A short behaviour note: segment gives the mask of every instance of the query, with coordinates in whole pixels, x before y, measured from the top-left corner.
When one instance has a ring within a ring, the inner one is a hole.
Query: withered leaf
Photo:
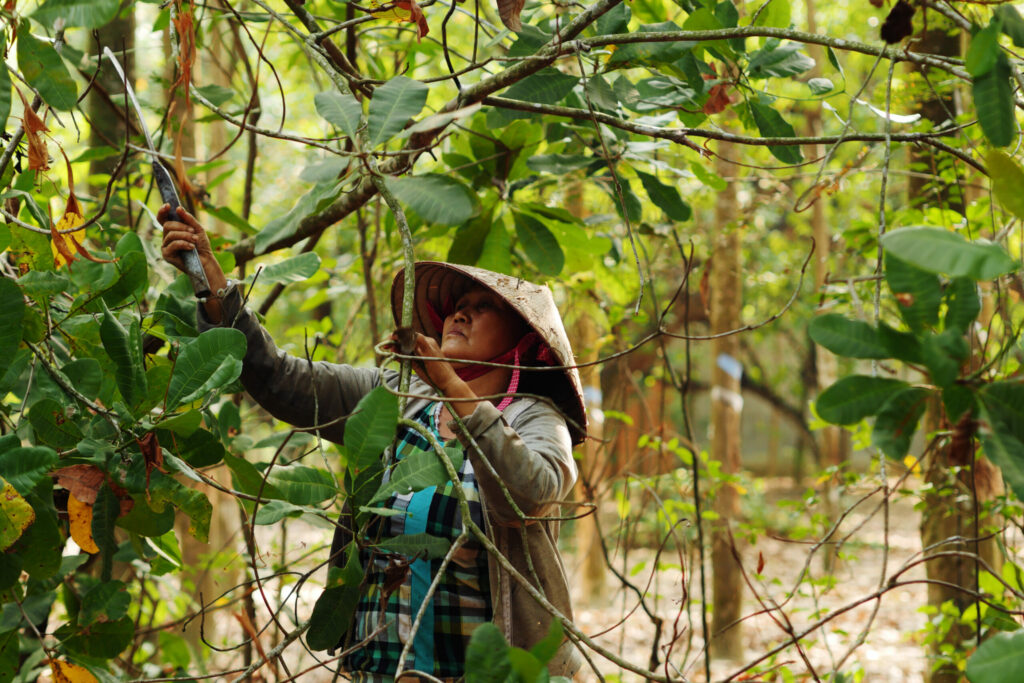
[[[720,83],[713,86],[709,92],[709,96],[703,108],[703,112],[709,115],[719,113],[724,110],[730,105],[732,101],[727,91],[728,84]]]
[[[499,14],[503,24],[510,30],[518,33],[522,28],[520,16],[526,0],[497,0]]]
[[[914,32],[911,20],[916,9],[905,0],[898,0],[886,18],[880,30],[881,39],[889,44],[897,43]]]
[[[41,133],[49,132],[45,123],[31,107],[20,89],[14,88],[23,102],[23,127],[28,146],[29,170],[43,171],[49,169],[49,156],[46,143]]]

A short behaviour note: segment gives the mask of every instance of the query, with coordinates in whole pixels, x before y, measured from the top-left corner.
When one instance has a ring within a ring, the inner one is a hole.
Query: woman
[[[564,615],[571,618],[568,589],[557,548],[558,520],[559,502],[567,496],[577,476],[571,448],[585,437],[585,412],[576,368],[546,372],[527,370],[527,366],[573,366],[572,352],[549,289],[482,269],[438,263],[418,263],[416,273],[413,353],[426,359],[415,364],[418,377],[412,381],[405,416],[422,424],[442,440],[458,439],[465,453],[459,475],[474,520],[519,573]],[[274,416],[298,427],[321,425],[320,435],[341,444],[345,420],[365,394],[383,384],[397,389],[398,372],[319,362],[313,364],[279,350],[219,267],[201,224],[181,209],[176,217],[166,205],[157,215],[165,229],[162,250],[165,259],[182,270],[178,251],[196,248],[214,294],[200,308],[200,329],[227,324],[245,333],[248,343],[241,379],[248,393]],[[528,649],[548,633],[551,617],[526,588],[474,538],[456,553],[430,600],[404,667],[451,679],[464,674],[465,648],[474,627],[493,619],[512,645]],[[360,556],[366,571],[365,589],[347,642],[364,644],[342,662],[357,680],[385,680],[395,675],[398,660],[440,561],[415,560],[397,590],[386,585],[386,562],[364,550]],[[428,533],[454,540],[463,528],[450,484],[390,499],[386,505],[398,513],[376,520],[383,534]],[[548,665],[552,675],[572,675],[578,667],[579,655],[567,641]],[[429,444],[414,429],[400,430],[396,458]],[[405,277],[400,272],[391,288],[392,310],[399,320]],[[551,400],[512,396],[517,392],[547,395]],[[475,360],[523,367],[480,366]]]

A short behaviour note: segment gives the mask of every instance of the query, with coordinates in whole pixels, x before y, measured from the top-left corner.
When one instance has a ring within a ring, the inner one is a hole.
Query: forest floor
[[[838,536],[850,534],[833,573],[824,572],[823,549],[807,561],[812,546],[809,540],[785,540],[779,535],[762,535],[739,548],[745,570],[767,608],[774,600],[782,609],[773,615],[765,614],[748,586],[744,590],[743,632],[744,655],[737,661],[711,660],[712,680],[725,680],[789,639],[780,622],[799,634],[825,616],[877,593],[884,570],[886,579],[920,552],[919,515],[910,499],[891,499],[887,524],[878,494],[857,506],[842,522]],[[927,589],[923,583],[910,583],[842,613],[801,640],[803,655],[792,645],[759,666],[760,678],[745,671],[736,679],[773,681],[814,680],[810,667],[822,681],[831,681],[832,672],[863,673],[863,678],[849,677],[850,681],[906,683],[923,681],[928,664],[923,644],[927,617],[918,608],[926,603]],[[669,658],[690,681],[706,681],[701,637],[699,577],[690,576],[686,586],[689,597],[686,601],[678,551],[661,553],[661,569],[652,576],[655,550],[632,548],[625,559],[620,554],[612,558],[633,585],[648,589],[648,606],[665,624],[658,648],[663,667],[666,643],[672,639],[672,623],[676,620],[679,637]],[[650,618],[637,605],[636,593],[621,588],[621,582],[607,570],[602,582],[573,581],[576,623],[588,635],[610,630],[597,641],[629,662],[648,664],[657,632]],[[775,506],[782,500],[800,500],[801,492],[793,489],[791,480],[769,482],[762,505]],[[607,680],[636,681],[642,678],[605,660],[597,666]],[[566,557],[570,577],[586,574],[579,557]],[[900,577],[904,581],[924,578],[924,568],[918,564]],[[760,561],[764,564],[760,576],[754,576]],[[862,637],[863,643],[851,651],[851,646]],[[598,680],[593,674],[577,680]],[[859,492],[849,492],[851,502]]]

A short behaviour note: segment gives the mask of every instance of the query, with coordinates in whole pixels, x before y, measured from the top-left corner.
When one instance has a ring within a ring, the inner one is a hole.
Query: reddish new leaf
[[[166,473],[163,466],[164,462],[161,448],[155,432],[150,432],[136,441],[143,455],[146,469],[146,488],[148,493],[151,473],[155,468]]]
[[[733,102],[727,91],[728,84],[720,83],[713,86],[710,91],[708,99],[703,108],[703,112],[709,115],[719,113],[727,108]]]

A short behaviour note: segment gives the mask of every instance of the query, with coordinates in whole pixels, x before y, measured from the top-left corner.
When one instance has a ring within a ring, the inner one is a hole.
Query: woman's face
[[[526,332],[526,328],[520,316],[500,297],[489,290],[480,288],[467,291],[457,302],[454,312],[445,317],[441,342],[441,349],[446,358],[454,359],[488,361],[513,347]]]

